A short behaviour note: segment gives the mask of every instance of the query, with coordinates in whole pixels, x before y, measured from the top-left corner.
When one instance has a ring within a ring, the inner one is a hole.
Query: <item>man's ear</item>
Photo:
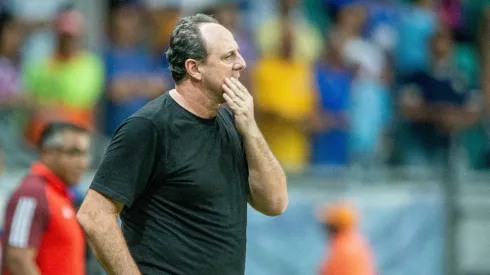
[[[185,67],[188,75],[192,78],[196,80],[200,80],[202,79],[202,75],[200,71],[199,70],[199,64],[200,64],[197,60],[193,59],[187,59],[185,62]]]

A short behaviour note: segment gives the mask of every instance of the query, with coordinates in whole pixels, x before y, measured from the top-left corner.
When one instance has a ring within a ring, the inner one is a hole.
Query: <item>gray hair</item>
[[[185,61],[188,59],[194,59],[200,61],[205,61],[208,55],[203,37],[199,29],[199,25],[205,23],[215,23],[220,24],[217,20],[210,16],[203,14],[198,14],[190,16],[184,17],[178,21],[171,34],[169,48],[166,53],[166,56],[169,63],[169,68],[172,74],[174,81],[178,84],[186,75]]]

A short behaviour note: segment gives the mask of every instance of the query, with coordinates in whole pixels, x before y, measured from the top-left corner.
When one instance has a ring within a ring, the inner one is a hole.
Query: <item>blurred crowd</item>
[[[486,121],[490,92],[490,1],[482,0],[237,0],[176,1],[162,0],[119,0],[101,1],[100,6],[106,9],[105,21],[98,24],[104,39],[99,48],[88,48],[84,42],[88,31],[86,14],[60,0],[39,1],[43,12],[39,12],[30,0],[3,1],[0,19],[0,146],[4,167],[28,166],[36,156],[34,148],[42,128],[49,121],[68,121],[92,130],[98,145],[94,150],[94,166],[103,153],[105,144],[123,121],[146,103],[173,87],[165,55],[170,32],[181,15],[199,12],[213,15],[233,33],[248,66],[240,79],[254,96],[257,120],[274,153],[289,172],[300,172],[311,166],[322,167],[360,165],[364,167],[383,165],[435,165],[446,160],[454,148],[461,149],[461,157],[473,170],[490,168],[489,126]]]

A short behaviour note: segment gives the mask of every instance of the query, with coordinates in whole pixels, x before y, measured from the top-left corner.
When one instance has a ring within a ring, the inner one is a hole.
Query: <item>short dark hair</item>
[[[188,59],[195,59],[199,61],[205,61],[208,55],[203,37],[199,29],[199,25],[205,23],[215,23],[219,24],[219,22],[211,16],[203,14],[197,14],[190,16],[184,17],[179,20],[174,28],[170,37],[169,49],[167,50],[166,55],[173,78],[176,83],[180,82],[186,75],[185,61]]]
[[[66,122],[60,121],[62,122],[51,122],[47,124],[44,128],[38,141],[38,149],[41,150],[45,149],[49,147],[55,147],[60,145],[56,145],[57,141],[57,137],[64,133],[64,132],[69,131],[75,132],[83,134],[89,134],[89,131],[85,128],[79,126],[72,123]]]

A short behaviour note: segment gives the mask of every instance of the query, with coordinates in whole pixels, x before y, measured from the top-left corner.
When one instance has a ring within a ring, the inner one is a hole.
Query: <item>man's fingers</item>
[[[228,96],[229,95],[225,93],[224,95],[223,93],[223,97],[227,103],[230,108],[234,111],[235,111],[240,107]]]
[[[235,93],[230,87],[225,84],[224,85],[223,83],[222,88],[227,95],[228,93],[228,95],[231,99],[236,100],[237,98],[236,94]]]
[[[248,93],[248,91],[246,87],[237,79],[233,78],[231,78],[232,82],[244,93]]]
[[[239,98],[236,94],[234,90],[233,90],[229,87],[227,85],[223,84],[222,87],[225,92],[226,95],[235,103],[239,106],[242,106],[243,104],[243,99]]]
[[[232,80],[234,78],[228,78],[226,79],[225,80],[225,84],[233,91],[235,95],[242,99],[245,99],[245,95],[243,91],[236,85],[235,84]]]

